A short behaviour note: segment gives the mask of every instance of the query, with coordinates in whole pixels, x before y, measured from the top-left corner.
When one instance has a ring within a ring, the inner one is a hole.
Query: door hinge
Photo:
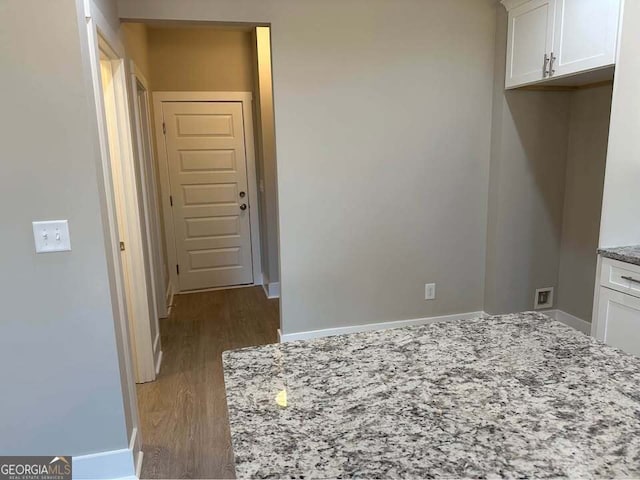
[[[170,197],[170,205],[173,206],[173,199],[171,194]]]
[[[177,273],[179,276],[180,272],[179,266],[177,263],[176,268]]]
[[[119,245],[120,251],[125,251],[125,243],[121,241],[120,243],[119,241]]]
[[[167,135],[166,134],[166,125],[164,121],[162,125],[163,130],[163,134]]]

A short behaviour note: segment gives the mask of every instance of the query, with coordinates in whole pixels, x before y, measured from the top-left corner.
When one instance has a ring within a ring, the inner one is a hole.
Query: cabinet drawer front
[[[600,290],[598,316],[595,337],[607,344],[634,355],[640,355],[640,298],[601,287]]]
[[[600,284],[605,287],[624,293],[640,297],[640,268],[633,265],[609,259],[604,258],[602,262]]]

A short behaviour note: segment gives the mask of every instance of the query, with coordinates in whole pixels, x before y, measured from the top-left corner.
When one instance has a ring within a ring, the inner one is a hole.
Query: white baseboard
[[[278,282],[273,282],[269,283],[265,283],[262,285],[264,291],[267,298],[272,299],[279,298],[280,296],[280,283]]]
[[[590,335],[591,331],[591,323],[558,309],[554,309],[541,312],[548,315],[556,320],[581,332],[587,334],[585,335]]]
[[[140,473],[142,468],[143,454],[140,443],[140,437],[137,435],[138,429],[134,428],[132,432],[129,448],[103,452],[92,454],[72,457],[72,476],[74,480],[136,480],[140,477]]]
[[[290,334],[283,334],[278,329],[279,342],[286,342],[300,340],[306,340],[330,336],[347,334],[409,326],[429,324],[439,322],[445,322],[459,320],[464,320],[481,317],[485,317],[486,313],[482,311],[472,312],[441,316],[394,321],[371,324],[349,326],[318,330],[294,333]]]
[[[173,285],[172,284],[170,280],[167,284],[167,290],[165,295],[165,299],[167,307],[167,317],[170,315],[171,309],[173,305],[174,295]]]
[[[134,454],[131,448],[102,452],[94,454],[72,457],[73,480],[122,479],[137,479],[136,475],[137,463],[134,459]],[[135,454],[139,459],[141,469],[141,457]]]
[[[141,477],[142,466],[144,457],[144,454],[142,450],[140,450],[136,458],[135,463],[135,471],[136,479],[140,479]]]
[[[160,350],[156,357],[155,366],[156,375],[159,375],[160,370],[163,356],[163,354],[162,350]]]
[[[162,359],[162,355],[163,355],[162,351],[159,347],[160,343],[160,332],[158,332],[154,341],[153,347],[154,363],[155,367],[156,375],[159,374]]]

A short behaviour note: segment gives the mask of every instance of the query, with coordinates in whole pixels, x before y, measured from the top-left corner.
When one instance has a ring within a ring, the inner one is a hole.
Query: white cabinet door
[[[552,76],[556,77],[608,66],[615,64],[616,49],[620,9],[620,0],[558,0],[556,16],[553,53],[554,59]]]
[[[509,88],[539,81],[544,78],[546,69],[545,58],[553,49],[554,25],[556,17],[556,6],[557,0],[532,0],[509,11],[508,39],[507,44],[506,87]]]
[[[640,298],[618,292],[601,286],[598,304],[598,314],[595,337],[607,344],[634,355],[640,355]]]

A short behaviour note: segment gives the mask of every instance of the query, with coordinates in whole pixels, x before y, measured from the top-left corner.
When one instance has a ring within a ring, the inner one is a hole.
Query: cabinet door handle
[[[550,77],[554,75],[555,74],[554,65],[554,64],[557,59],[557,57],[551,51],[549,62],[549,67],[548,76]]]
[[[631,282],[638,283],[640,283],[640,280],[630,276],[621,276],[621,278],[627,280]]]
[[[550,60],[548,54],[545,53],[544,55],[543,72],[543,78],[545,78],[547,77],[549,73],[548,69],[549,61]]]

